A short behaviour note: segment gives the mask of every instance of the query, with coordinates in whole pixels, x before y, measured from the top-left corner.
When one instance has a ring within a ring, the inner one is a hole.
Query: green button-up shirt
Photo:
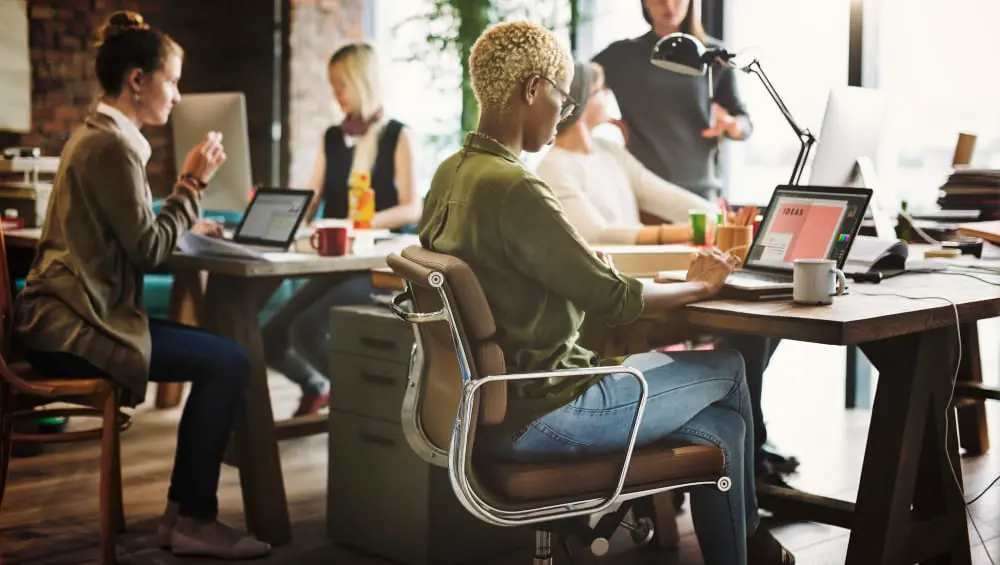
[[[497,337],[509,373],[595,366],[595,354],[577,344],[585,313],[613,325],[633,322],[643,310],[642,282],[621,274],[602,262],[568,221],[550,188],[538,178],[507,148],[484,137],[469,134],[464,147],[438,167],[425,202],[418,235],[424,248],[458,257],[468,264],[480,282],[498,327]],[[510,383],[508,410],[502,429],[512,431],[522,427],[541,416],[574,400],[601,377],[555,378]]]

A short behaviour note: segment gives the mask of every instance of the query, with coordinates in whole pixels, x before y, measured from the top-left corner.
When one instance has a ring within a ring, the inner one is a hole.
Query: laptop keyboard
[[[750,271],[737,271],[728,277],[727,280],[731,281],[736,280],[750,280],[768,283],[791,283],[792,281],[791,277],[775,274]]]

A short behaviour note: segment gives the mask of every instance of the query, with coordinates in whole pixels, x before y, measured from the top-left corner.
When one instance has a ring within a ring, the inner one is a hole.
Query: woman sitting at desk
[[[588,243],[626,243],[648,244],[689,242],[690,237],[689,210],[703,210],[715,216],[717,209],[701,196],[662,179],[648,169],[623,147],[592,135],[592,129],[609,120],[606,108],[606,97],[613,95],[604,88],[603,69],[599,64],[577,62],[570,94],[579,104],[574,112],[558,126],[555,144],[538,166],[537,173],[550,187],[564,209],[568,220]],[[762,381],[767,364],[777,345],[777,340],[732,334],[723,337],[728,346],[740,352],[746,364],[746,374],[751,393],[755,431],[755,456],[758,478],[784,487],[780,473],[794,471],[798,459],[782,456],[765,447],[767,431],[761,408]],[[671,224],[642,225],[639,210],[676,223]]]
[[[104,93],[95,110],[72,135],[64,147],[36,257],[14,309],[13,342],[37,370],[51,378],[106,378],[120,386],[124,405],[135,406],[144,400],[147,382],[191,381],[192,387],[179,425],[176,455],[165,514],[158,526],[159,543],[176,554],[238,559],[267,555],[270,545],[216,521],[220,467],[250,375],[250,361],[244,349],[224,338],[192,328],[149,319],[141,304],[143,274],[170,257],[179,236],[190,228],[204,234],[218,234],[220,226],[200,221],[202,190],[225,159],[220,133],[212,132],[186,156],[182,173],[159,214],[153,215],[145,168],[152,149],[140,130],[143,125],[163,126],[177,101],[183,51],[171,38],[146,24],[137,12],[117,12],[102,30],[96,60],[96,76]]]
[[[570,224],[548,185],[532,174],[519,158],[520,151],[536,152],[553,137],[558,120],[571,115],[575,101],[566,93],[573,75],[572,59],[549,30],[528,22],[506,22],[490,28],[474,44],[469,62],[473,88],[480,106],[479,128],[468,135],[462,148],[438,167],[428,194],[419,233],[424,248],[462,258],[475,273],[493,312],[506,365],[510,373],[595,366],[596,356],[576,343],[585,314],[623,325],[637,319],[645,307],[663,311],[714,295],[739,261],[716,252],[704,252],[694,260],[686,283],[659,285],[621,275],[597,257]],[[754,486],[752,421],[741,356],[730,352],[687,352],[678,354],[649,353],[627,357],[623,364],[642,370],[649,382],[649,400],[636,443],[646,445],[667,437],[720,447],[725,455],[725,471],[734,484],[728,493],[708,488],[692,491],[696,531],[707,565],[788,565],[795,561],[764,528],[760,528]],[[510,384],[508,411],[503,424],[484,432],[482,445],[499,457],[525,461],[557,454],[567,456],[620,452],[628,443],[628,429],[639,394],[636,381],[616,375],[582,380],[518,381]]]
[[[691,241],[690,210],[706,211],[713,218],[719,210],[706,199],[662,179],[650,171],[623,147],[592,135],[593,128],[609,121],[606,100],[610,93],[605,87],[603,69],[596,63],[576,63],[570,94],[578,103],[575,111],[558,125],[554,146],[538,165],[537,174],[549,185],[561,204],[570,222],[588,243],[643,244],[684,243]],[[640,221],[640,211],[669,222],[645,225]]]
[[[312,221],[322,203],[324,218],[344,219],[348,217],[348,181],[351,171],[369,172],[375,196],[375,211],[372,228],[393,229],[415,224],[420,217],[421,201],[417,194],[411,139],[406,128],[398,121],[386,118],[383,114],[376,54],[369,44],[352,42],[335,52],[329,62],[329,79],[337,102],[346,117],[341,124],[327,129],[319,151],[309,186],[317,195],[305,217]],[[335,306],[370,303],[372,291],[370,274],[358,274],[334,283],[324,280],[311,280],[298,290],[266,323],[263,329],[263,345],[268,365],[283,373],[302,388],[303,394],[295,417],[316,413],[329,403],[329,391],[330,309]]]

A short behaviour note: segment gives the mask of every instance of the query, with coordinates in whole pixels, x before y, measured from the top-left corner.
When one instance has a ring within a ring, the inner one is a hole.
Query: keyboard
[[[738,271],[727,277],[727,282],[743,280],[749,280],[770,283],[792,283],[792,277],[788,276],[769,273],[764,273],[752,271]]]

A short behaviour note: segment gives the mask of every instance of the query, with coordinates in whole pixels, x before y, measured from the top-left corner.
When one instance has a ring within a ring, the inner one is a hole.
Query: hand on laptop
[[[219,238],[223,237],[223,227],[219,224],[211,220],[203,219],[196,223],[193,227],[191,231],[205,236]]]
[[[741,263],[739,258],[712,248],[698,253],[689,267],[686,280],[691,281],[702,282],[707,285],[709,292],[713,295],[721,289],[726,279]]]

